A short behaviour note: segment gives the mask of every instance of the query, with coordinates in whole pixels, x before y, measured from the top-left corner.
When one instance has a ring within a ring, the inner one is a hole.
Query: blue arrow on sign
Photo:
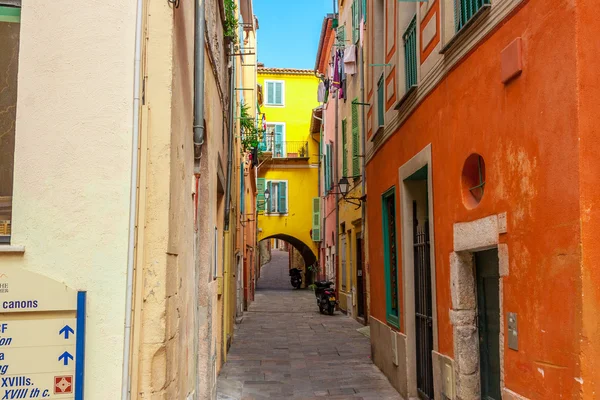
[[[69,337],[69,333],[73,334],[75,333],[73,329],[68,325],[64,326],[59,332],[59,335],[63,335],[64,334],[65,339],[68,339]]]
[[[66,351],[58,357],[58,361],[61,361],[61,359],[66,367],[69,363],[69,359],[72,360],[73,360],[73,356],[68,352]]]

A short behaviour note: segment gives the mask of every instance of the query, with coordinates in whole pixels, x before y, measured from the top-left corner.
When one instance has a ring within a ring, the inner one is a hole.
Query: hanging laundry
[[[346,74],[353,75],[357,73],[356,56],[356,45],[351,45],[347,46],[344,52],[344,67]]]
[[[324,83],[325,89],[325,94],[324,101],[322,102],[327,103],[328,101],[330,86],[330,81],[329,79],[325,79]]]
[[[325,85],[323,81],[320,81],[318,87],[318,102],[321,103],[325,102],[326,89]]]
[[[345,70],[344,63],[340,61],[340,88],[338,92],[338,98],[341,99],[346,99],[346,74]],[[344,53],[341,49],[338,52],[340,60],[342,60],[343,61]]]
[[[333,77],[332,88],[335,89],[339,89],[341,85],[340,67],[340,63],[339,50],[335,55],[334,64]]]

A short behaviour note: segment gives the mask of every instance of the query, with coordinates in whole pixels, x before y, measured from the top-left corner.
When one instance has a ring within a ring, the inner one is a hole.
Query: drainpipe
[[[364,53],[364,47],[360,45],[360,53],[359,57],[360,65],[360,79],[361,109],[361,123],[362,133],[361,137],[362,155],[361,184],[361,190],[362,196],[365,196],[366,184],[366,127],[365,102],[365,88]],[[363,202],[361,209],[361,243],[363,246],[361,253],[364,261],[365,257],[364,244],[366,222],[366,202]],[[365,290],[367,282],[366,281],[365,266],[363,263],[362,273],[363,287],[363,291]],[[365,321],[368,325],[368,315],[366,315],[368,311],[367,307],[364,307],[365,315],[364,315]],[[360,7],[361,11],[360,16],[361,20],[364,15],[364,10]],[[366,294],[362,299],[366,301]],[[357,260],[357,263],[361,262],[363,260]],[[360,32],[360,34],[364,34],[364,32]]]
[[[339,242],[340,244],[339,219],[339,185],[335,195],[336,226],[335,227],[336,236],[335,234],[336,257],[335,264],[336,297],[339,299],[339,293],[341,285],[339,283],[338,267],[338,262],[340,255],[340,249]],[[334,150],[336,163],[335,162],[334,175],[334,181],[337,185],[339,181],[338,176],[338,171],[339,167],[338,162],[338,149],[340,141],[338,133],[339,127],[339,96],[336,92],[335,99],[335,141],[336,145]]]
[[[197,148],[204,143],[204,80],[205,58],[204,48],[205,40],[205,4],[206,0],[196,0],[195,10],[194,55],[194,121],[193,126],[194,140],[194,144]]]
[[[193,133],[195,164],[196,199],[200,199],[199,187],[200,171],[199,160],[201,152],[200,148],[204,142],[204,103],[205,81],[204,77],[205,69],[205,0],[195,0],[195,9],[194,54],[194,88]],[[199,264],[195,262],[194,271],[194,300],[195,304],[193,317],[194,329],[193,351],[194,357],[195,381],[194,400],[200,399],[200,378],[201,370],[198,356],[199,348],[200,322],[201,306],[199,300],[200,295],[199,286],[200,277]],[[197,234],[196,232],[194,243],[194,260],[197,256],[198,248]]]
[[[132,333],[132,314],[134,270],[135,256],[135,248],[137,209],[138,170],[139,166],[139,157],[138,153],[139,141],[140,127],[141,67],[142,44],[143,28],[143,0],[137,0],[135,44],[134,59],[133,113],[132,128],[132,151],[130,193],[129,230],[127,264],[126,291],[126,301],[124,331],[124,341],[122,379],[122,388],[121,399],[126,400],[130,399],[130,389],[131,381],[130,377],[131,355]]]
[[[227,179],[226,185],[225,200],[223,251],[224,253],[224,263],[223,278],[224,289],[223,293],[224,297],[223,328],[223,361],[227,360],[228,333],[230,332],[230,321],[231,317],[229,313],[231,306],[231,299],[230,295],[231,287],[231,283],[232,242],[230,229],[231,199],[232,166],[233,156],[233,146],[235,114],[234,112],[235,104],[235,85],[236,81],[235,77],[236,69],[234,56],[231,56],[230,86],[229,107],[229,131],[228,154]],[[233,45],[230,45],[230,51],[233,55],[234,50]]]

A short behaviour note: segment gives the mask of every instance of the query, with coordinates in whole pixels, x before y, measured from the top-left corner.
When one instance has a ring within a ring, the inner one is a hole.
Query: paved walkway
[[[382,373],[370,362],[370,340],[356,330],[362,326],[338,311],[332,316],[320,314],[312,290],[293,290],[289,280],[287,254],[274,249],[272,261],[263,267],[255,301],[245,315],[242,323],[237,326],[233,344],[228,355],[228,360],[218,377],[218,400],[304,399],[362,399],[366,400],[401,399]]]

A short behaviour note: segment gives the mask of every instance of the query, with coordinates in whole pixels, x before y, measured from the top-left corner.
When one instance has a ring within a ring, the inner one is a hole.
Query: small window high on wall
[[[265,80],[266,92],[266,99],[265,106],[285,106],[285,82],[283,81]]]
[[[18,60],[19,50],[21,1],[11,0],[6,1],[0,0],[0,76],[3,76],[0,80],[0,199],[0,244],[10,244],[10,240],[12,228],[12,206],[14,162],[17,91]]]

